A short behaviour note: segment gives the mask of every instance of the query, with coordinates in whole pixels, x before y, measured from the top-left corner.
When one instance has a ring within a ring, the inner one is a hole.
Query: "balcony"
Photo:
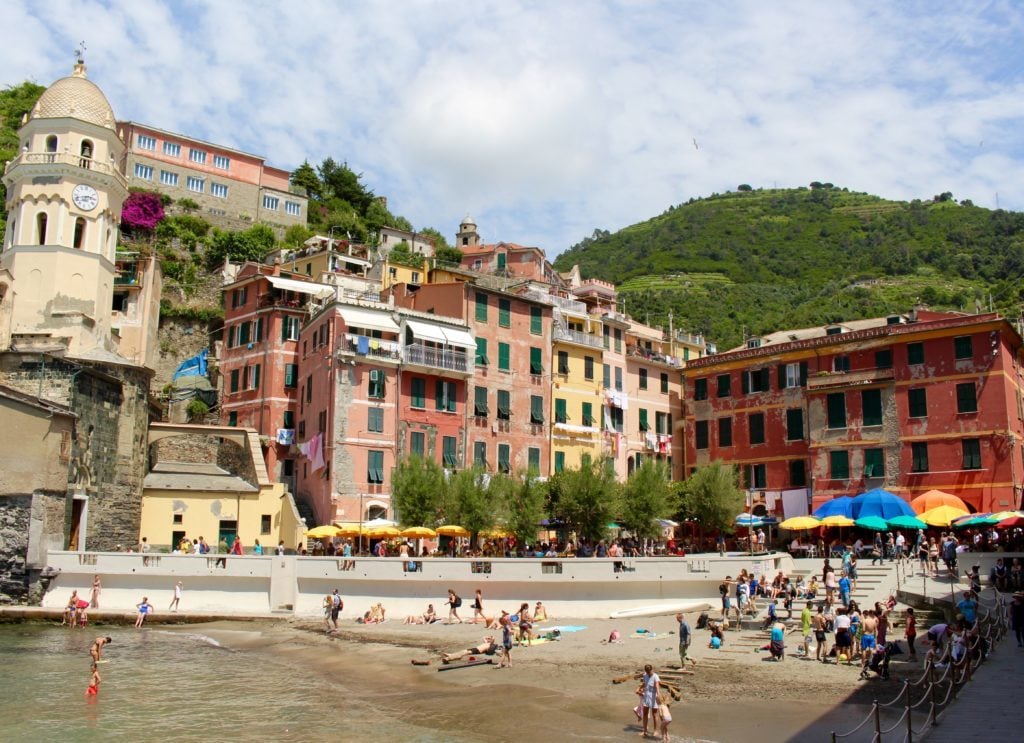
[[[394,341],[381,340],[353,334],[346,334],[342,339],[339,348],[339,354],[347,356],[353,356],[370,359],[397,362],[401,360],[400,344]],[[363,348],[360,349],[360,338],[363,338]]]
[[[894,380],[894,371],[890,367],[880,369],[869,369],[844,372],[820,372],[809,377],[807,381],[808,390],[858,386]]]
[[[15,167],[22,165],[63,165],[95,172],[114,177],[123,188],[127,186],[126,180],[122,173],[111,163],[106,163],[86,157],[68,152],[24,152],[9,162],[5,169],[5,174]]]
[[[681,357],[669,357],[656,351],[637,346],[627,344],[626,351],[627,355],[631,357],[640,358],[650,362],[663,364],[676,369],[682,368],[683,364]]]
[[[460,374],[473,374],[473,358],[465,352],[426,346],[421,344],[412,344],[404,347],[404,363],[424,367],[434,370],[439,370],[453,372]]]
[[[557,326],[553,326],[553,339],[599,349],[603,347],[603,341],[602,337],[597,335],[564,328]]]

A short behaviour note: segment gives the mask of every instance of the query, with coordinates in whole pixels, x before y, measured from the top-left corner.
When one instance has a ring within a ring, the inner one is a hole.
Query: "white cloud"
[[[14,85],[27,78],[46,83],[68,71],[73,47],[84,37],[91,76],[106,91],[118,115],[266,155],[272,163],[288,167],[329,156],[346,160],[414,224],[453,233],[465,212],[474,215],[485,238],[540,245],[553,255],[598,227],[616,229],[655,215],[673,203],[744,184],[793,186],[821,180],[894,198],[926,198],[945,190],[984,205],[1024,209],[1024,185],[1006,175],[1021,169],[1024,60],[1017,44],[1024,21],[1012,3],[967,3],[938,13],[930,3],[869,7],[857,2],[692,4],[649,2],[561,3],[521,2],[287,3],[13,0],[2,11],[9,34],[0,53],[1,83]]]

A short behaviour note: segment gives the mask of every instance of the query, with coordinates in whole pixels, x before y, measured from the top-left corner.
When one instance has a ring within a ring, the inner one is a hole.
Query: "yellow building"
[[[152,424],[149,433],[150,448],[157,447],[159,454],[143,484],[140,543],[144,537],[153,551],[170,551],[184,539],[193,540],[203,537],[214,553],[222,540],[230,545],[236,535],[240,537],[247,554],[252,554],[257,541],[269,554],[281,540],[289,550],[303,545],[305,527],[284,484],[272,482],[268,477],[257,432],[252,429],[218,426]],[[174,461],[184,453],[190,461]],[[185,442],[177,437],[190,437]]]
[[[365,246],[353,244],[348,241],[320,235],[315,235],[305,241],[302,247],[296,250],[284,250],[280,255],[282,271],[306,276],[316,281],[323,273],[333,273],[364,276],[372,265]]]

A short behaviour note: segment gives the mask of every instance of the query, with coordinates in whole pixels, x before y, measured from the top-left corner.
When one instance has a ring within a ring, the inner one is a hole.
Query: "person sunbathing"
[[[546,621],[550,618],[546,611],[546,607],[543,606],[541,601],[537,601],[535,607],[533,614],[533,622],[536,623]]]
[[[381,603],[378,603],[373,605],[369,611],[364,614],[363,621],[364,624],[372,624],[383,623],[385,620],[385,611]]]
[[[464,650],[452,653],[446,653],[442,654],[442,663],[449,663],[471,655],[494,655],[498,649],[494,636],[489,635],[484,637],[482,643],[476,646],[468,648]]]
[[[439,620],[438,619],[433,604],[428,604],[427,610],[421,615],[408,615],[403,622],[405,624],[431,624]]]

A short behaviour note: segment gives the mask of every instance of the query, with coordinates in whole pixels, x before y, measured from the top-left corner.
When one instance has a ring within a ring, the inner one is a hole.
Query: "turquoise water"
[[[344,681],[313,676],[269,652],[228,650],[197,632],[113,627],[71,631],[54,625],[0,625],[0,739],[59,741],[127,740],[138,741],[161,740],[311,740],[317,738],[352,740],[379,736],[382,716],[366,696],[345,687]],[[99,696],[86,697],[91,661],[87,651],[97,634],[110,635],[114,641],[104,651]],[[389,737],[426,743],[443,739],[435,733],[391,719],[386,720]]]

